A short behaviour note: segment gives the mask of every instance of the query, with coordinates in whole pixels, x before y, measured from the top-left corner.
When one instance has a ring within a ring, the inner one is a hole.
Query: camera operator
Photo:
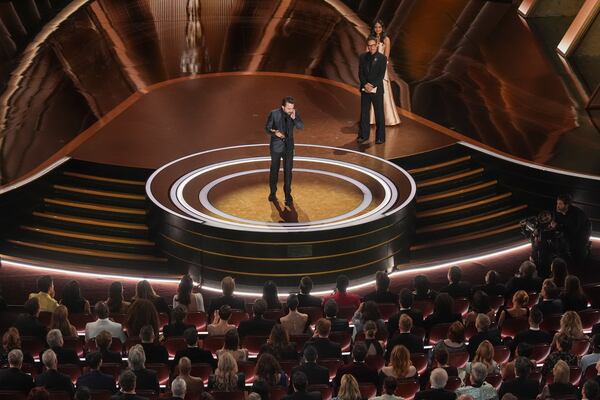
[[[576,264],[580,264],[587,256],[589,252],[589,242],[591,234],[591,222],[585,213],[579,208],[572,204],[572,196],[568,194],[557,195],[556,206],[556,211],[554,215],[553,227],[558,231],[563,233],[568,246],[571,260]]]
[[[538,275],[542,278],[547,278],[550,274],[550,265],[553,259],[557,257],[566,257],[568,254],[568,245],[564,237],[563,233],[555,229],[556,225],[552,218],[552,214],[548,211],[544,210],[539,213],[537,217],[532,217],[525,220],[521,221],[521,225],[522,233],[530,239],[532,246],[531,259],[537,267]]]

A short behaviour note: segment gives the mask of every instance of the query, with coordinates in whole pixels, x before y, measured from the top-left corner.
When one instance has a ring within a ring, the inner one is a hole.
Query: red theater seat
[[[537,365],[538,364],[543,363],[550,353],[551,349],[550,345],[546,344],[535,344],[537,345],[532,345],[532,348],[531,359],[535,360]]]
[[[81,374],[81,370],[79,366],[80,365],[70,364],[59,364],[57,368],[58,372],[62,373],[69,376],[71,380],[71,381],[74,385]]]
[[[236,326],[237,327],[241,321],[248,320],[249,318],[249,314],[242,310],[232,310],[231,316],[229,320],[229,323]]]
[[[509,361],[511,353],[509,348],[506,346],[495,346],[494,349],[494,359],[496,363],[500,365],[505,363]]]
[[[83,343],[81,338],[79,337],[67,336],[69,337],[63,337],[64,344],[63,347],[74,350],[77,354],[81,359],[84,355],[84,348]]]
[[[186,321],[188,324],[196,326],[197,330],[200,331],[206,331],[207,321],[207,315],[204,311],[200,311],[198,312],[192,312],[188,313],[186,317]]]
[[[207,350],[216,355],[217,350],[222,349],[224,344],[224,336],[207,336],[202,339],[202,347]]]
[[[78,332],[82,332],[85,331],[85,327],[87,323],[93,322],[96,320],[94,316],[90,314],[78,313],[74,313],[76,314],[70,314],[69,316],[69,320],[73,326],[77,329]]]
[[[168,337],[165,342],[164,345],[167,350],[170,357],[174,357],[178,351],[183,350],[187,348],[187,344],[184,338],[182,337]]]
[[[529,325],[527,318],[508,318],[510,319],[505,319],[501,327],[501,337],[515,337],[519,333],[528,329]]]
[[[395,393],[396,396],[400,396],[406,400],[412,400],[417,392],[420,390],[420,386],[417,380],[413,379],[409,379],[405,380],[398,380],[397,387]]]
[[[467,363],[469,359],[469,354],[468,352],[464,352],[460,351],[462,352],[451,352],[449,353],[448,364],[457,368],[464,368]]]
[[[278,386],[275,386],[270,389],[270,393],[269,396],[270,400],[279,400],[283,399],[283,397],[287,396],[287,392],[288,392],[287,388]]]
[[[428,362],[427,355],[422,353],[411,353],[410,357],[413,365],[416,369],[419,375],[421,375],[426,371]]]
[[[250,335],[243,338],[242,342],[244,347],[248,349],[249,354],[254,355],[258,354],[262,345],[266,343],[268,336],[262,335],[258,336]]]
[[[247,384],[252,383],[254,379],[255,375],[255,365],[254,363],[249,361],[243,362],[239,361],[238,364],[238,368],[239,372],[243,372],[245,376],[245,380]]]
[[[342,366],[343,362],[339,359],[317,359],[317,364],[328,368],[329,371],[330,379],[332,379],[336,376],[338,368]]]
[[[382,319],[387,321],[389,318],[398,312],[398,305],[393,303],[381,303],[377,305]]]
[[[338,331],[334,332],[330,332],[329,339],[334,342],[339,343],[341,346],[342,351],[345,352],[350,351],[351,343],[351,334],[348,332],[343,332]]]
[[[469,304],[469,299],[465,298],[454,298],[454,312],[458,313],[464,316],[468,311],[470,303]]]
[[[578,313],[581,319],[583,329],[586,330],[592,329],[594,325],[600,322],[600,310],[596,309],[585,309],[587,310],[579,311]]]
[[[345,319],[349,322],[351,322],[354,314],[356,310],[354,307],[339,307],[337,318],[344,319]]]
[[[150,364],[146,364],[146,368],[150,370],[154,370],[156,372],[158,380],[160,385],[166,385],[169,381],[170,372],[169,368],[166,364],[158,363],[148,363]]]
[[[378,371],[384,366],[385,366],[385,360],[383,356],[377,355],[369,355],[371,356],[367,356],[365,360],[366,364],[370,366]]]
[[[361,394],[363,398],[369,399],[375,396],[376,396],[377,390],[376,386],[372,384],[368,383],[369,384],[363,383],[359,383],[359,389]]]
[[[432,326],[429,333],[429,338],[428,340],[430,345],[434,345],[440,341],[446,339],[448,331],[451,324],[447,323],[437,324]]]
[[[45,343],[36,337],[28,336],[21,336],[21,348],[24,353],[29,354],[34,358],[38,358],[45,348]]]
[[[434,305],[433,300],[414,300],[412,308],[414,309],[421,310],[423,317],[424,318],[428,316],[433,313],[433,311]]]
[[[304,346],[307,341],[311,339],[311,335],[307,334],[303,334],[299,335],[290,335],[290,342],[296,344],[296,348],[299,353],[303,352]]]

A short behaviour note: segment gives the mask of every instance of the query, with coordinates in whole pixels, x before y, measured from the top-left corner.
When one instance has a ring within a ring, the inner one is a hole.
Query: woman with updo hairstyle
[[[78,335],[76,328],[71,324],[68,318],[68,309],[63,305],[57,306],[52,314],[50,323],[49,330],[56,329],[60,330],[63,337],[77,337]]]
[[[360,304],[359,308],[355,312],[352,318],[352,321],[354,325],[353,335],[353,339],[355,339],[358,332],[363,332],[363,325],[368,321],[372,321],[376,323],[379,334],[379,337],[388,337],[387,328],[385,323],[381,316],[378,305],[375,301],[368,301]]]
[[[377,335],[378,329],[376,322],[370,320],[366,321],[363,327],[364,337],[365,335],[364,342],[367,348],[367,356],[371,356],[375,355],[379,356],[383,356],[384,350],[384,342],[377,339]]]
[[[524,290],[520,290],[515,292],[512,299],[512,305],[510,308],[503,310],[500,314],[498,321],[498,328],[502,327],[503,322],[507,319],[527,319],[529,315],[529,310],[528,306],[529,302],[529,295]]]

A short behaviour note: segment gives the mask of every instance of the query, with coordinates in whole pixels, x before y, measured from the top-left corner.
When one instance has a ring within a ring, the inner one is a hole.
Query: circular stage
[[[146,191],[155,206],[153,225],[157,243],[174,264],[186,267],[192,264],[201,266],[205,277],[218,280],[225,275],[233,275],[246,284],[262,282],[267,276],[281,284],[295,284],[301,276],[312,275],[334,279],[340,272],[356,277],[372,274],[376,270],[387,269],[407,259],[410,241],[414,228],[414,201],[416,185],[408,173],[394,164],[377,157],[351,150],[324,146],[297,144],[295,150],[292,189],[294,203],[290,208],[283,205],[282,171],[279,178],[278,201],[267,201],[270,158],[268,144],[257,144],[228,147],[201,152],[175,160],[158,169],[147,182]]]

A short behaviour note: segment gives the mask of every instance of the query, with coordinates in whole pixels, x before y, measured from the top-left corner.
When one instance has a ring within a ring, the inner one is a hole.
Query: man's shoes
[[[285,206],[290,207],[292,206],[293,202],[293,198],[290,196],[285,199]]]
[[[359,144],[363,143],[368,139],[359,136],[356,141]]]
[[[271,202],[275,202],[277,200],[276,195],[275,193],[270,193],[268,197],[268,201]]]
[[[376,144],[381,144],[385,143],[385,140],[383,140],[379,139],[381,140],[376,140]]]

